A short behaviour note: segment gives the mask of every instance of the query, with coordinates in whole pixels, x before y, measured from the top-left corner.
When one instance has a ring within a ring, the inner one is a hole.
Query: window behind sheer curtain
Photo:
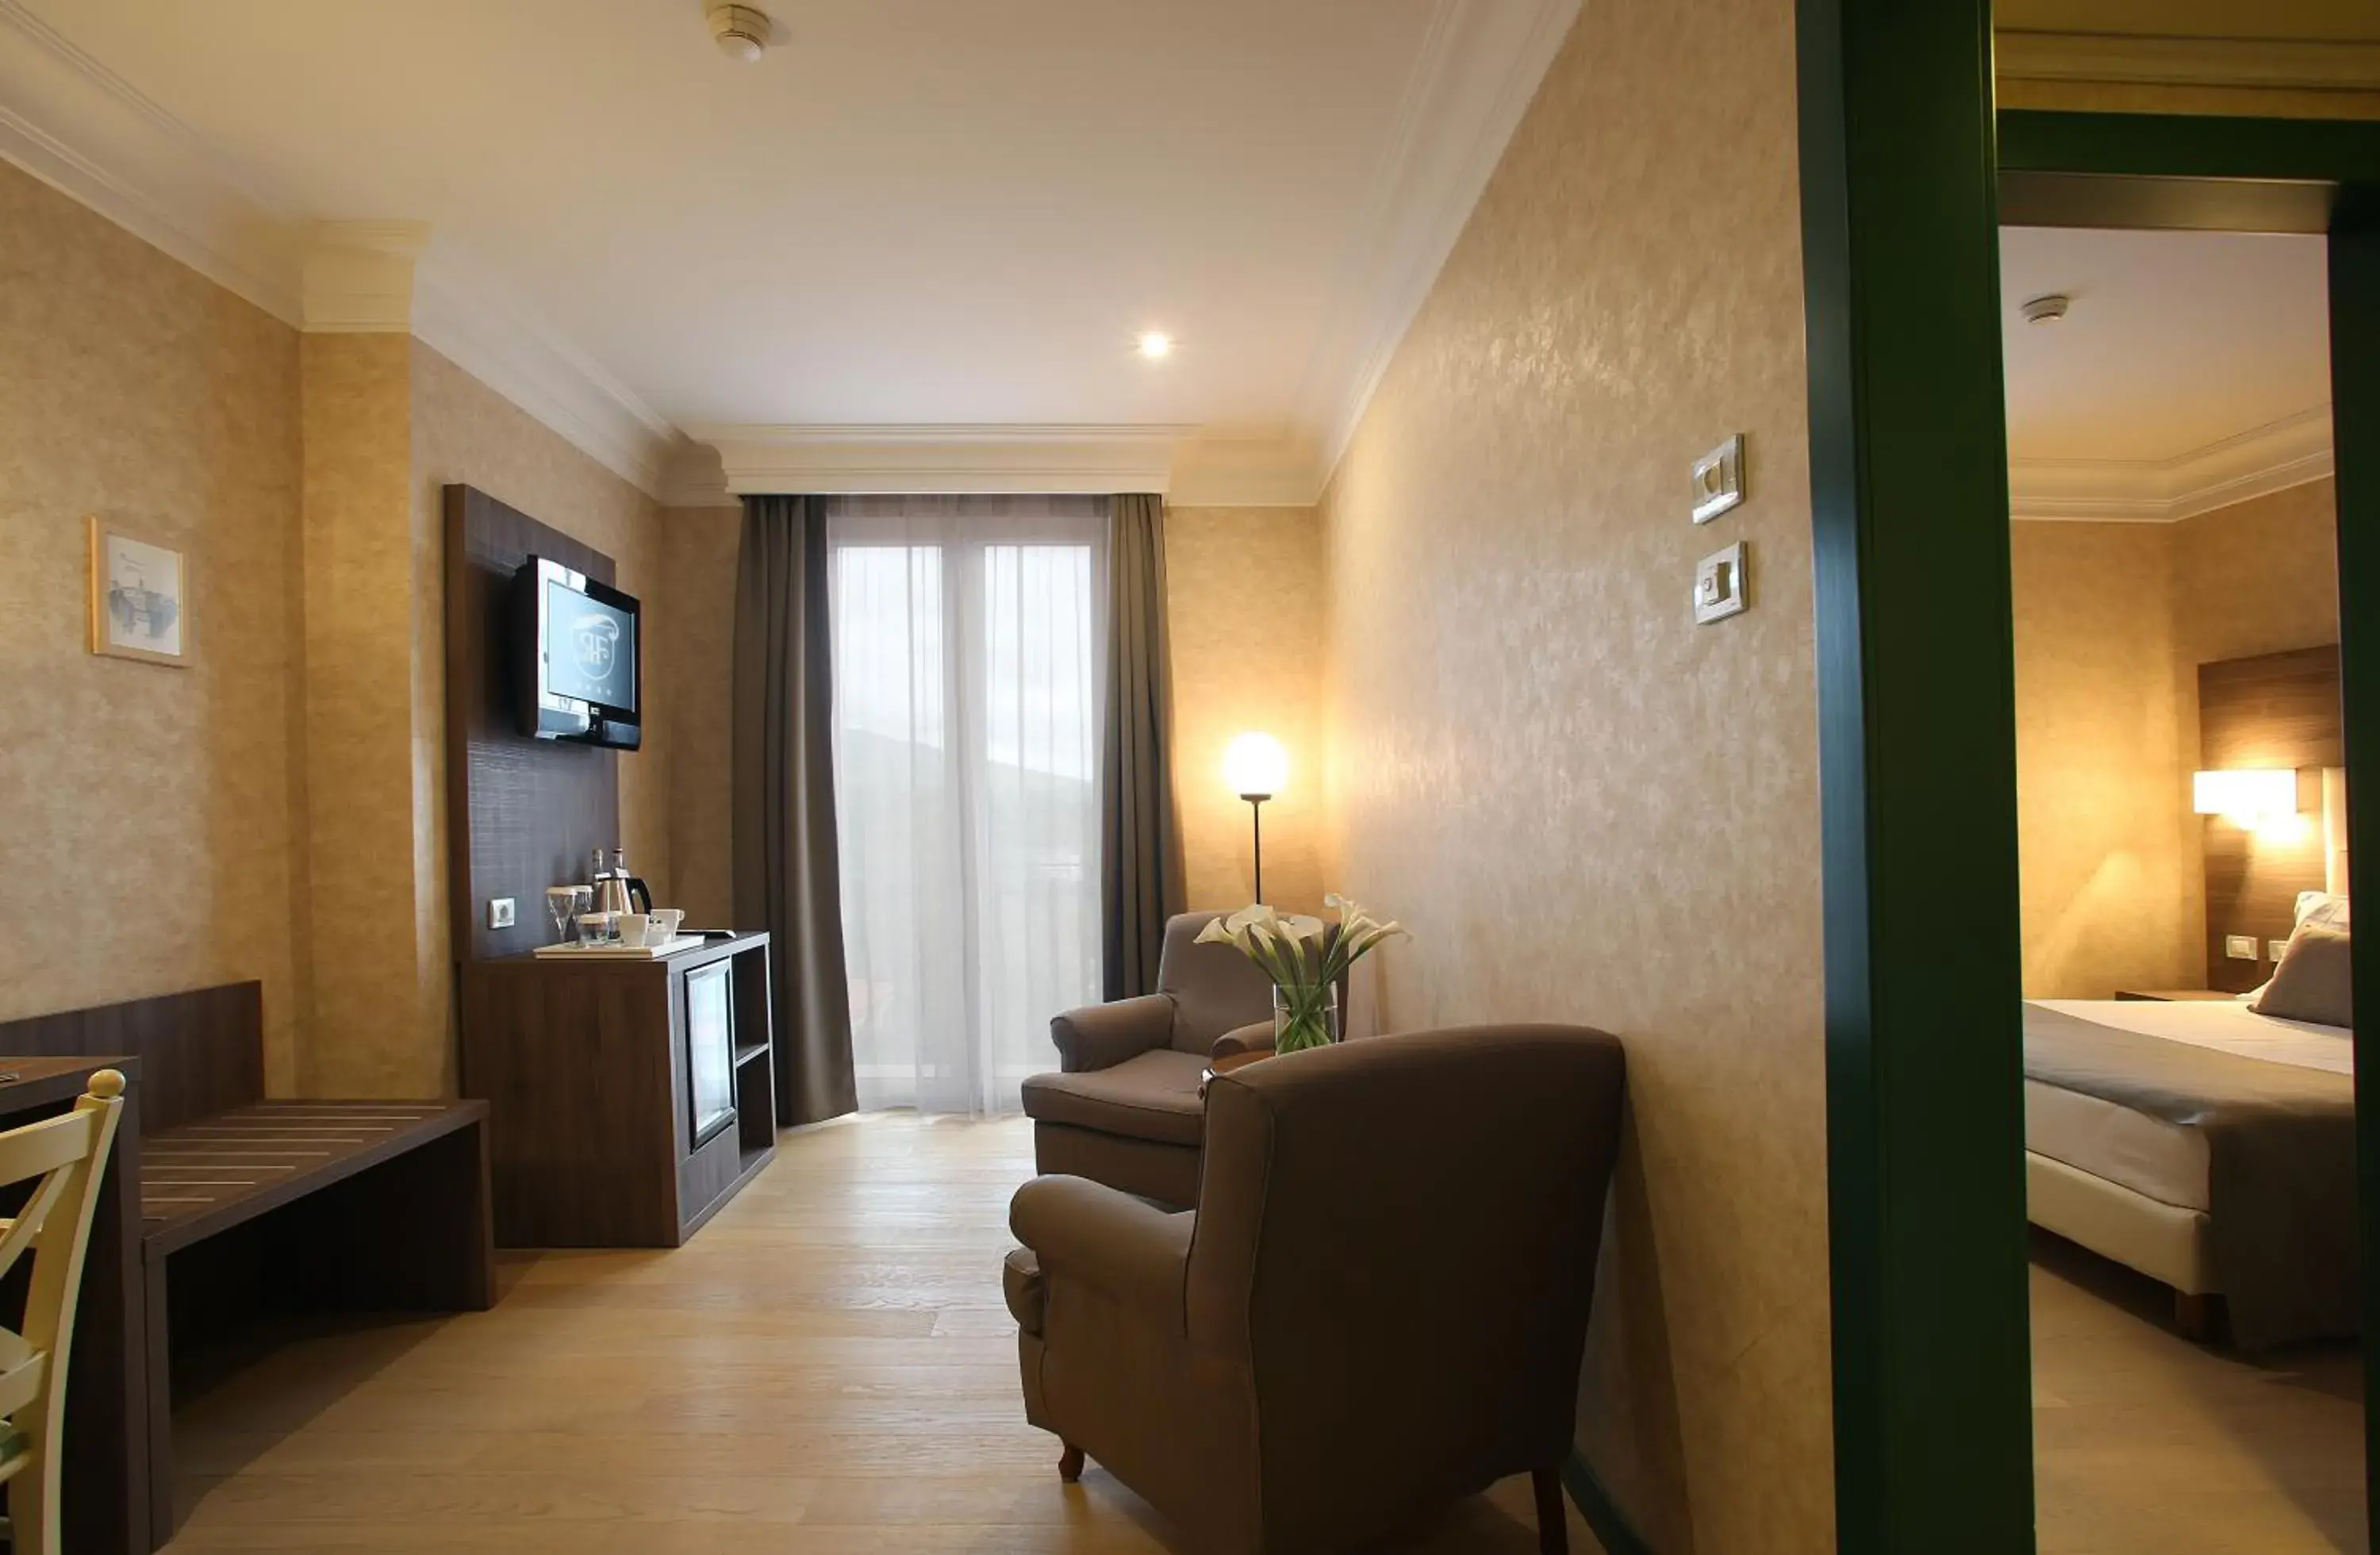
[[[1100,720],[1106,518],[1103,498],[838,498],[829,509],[837,831],[859,1105],[975,1113],[1014,1110],[1023,1077],[1057,1066],[1047,1027],[1053,1014],[1098,1001],[1101,986],[1096,759]]]

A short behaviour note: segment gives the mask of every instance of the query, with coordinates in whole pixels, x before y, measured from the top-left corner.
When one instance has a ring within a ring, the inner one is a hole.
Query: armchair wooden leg
[[[1541,1555],[1568,1555],[1566,1512],[1563,1489],[1559,1469],[1548,1468],[1533,1471],[1532,1477],[1539,1535]]]
[[[1080,1448],[1067,1442],[1063,1448],[1059,1467],[1062,1482],[1072,1484],[1079,1481],[1085,1464],[1085,1454]]]

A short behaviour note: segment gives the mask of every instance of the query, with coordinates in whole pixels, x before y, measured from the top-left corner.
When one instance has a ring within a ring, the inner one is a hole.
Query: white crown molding
[[[2325,404],[2173,457],[2160,460],[2088,459],[2011,460],[2009,470],[2012,517],[2020,520],[2172,523],[2331,475],[2334,468],[2331,409]]]
[[[1167,493],[1170,504],[1179,506],[1245,507],[1312,507],[1319,499],[1317,448],[1310,441],[1291,437],[1237,436],[1211,432],[1187,438],[1176,445]]]
[[[2380,43],[2096,34],[2009,30],[1995,34],[1995,72],[2000,79],[2350,91],[2380,91]]]
[[[0,156],[286,323],[301,323],[301,261],[307,225],[289,210],[243,180],[188,128],[40,19],[18,0],[0,0]]]
[[[0,0],[0,156],[286,323],[313,333],[412,329],[423,341],[645,492],[658,497],[674,435],[669,424],[562,335],[438,245],[400,265],[398,250],[426,237],[417,223],[311,223],[291,200],[249,178],[176,118],[40,19],[19,0]],[[401,268],[410,268],[410,307],[402,305]],[[325,261],[325,237],[348,251]]]
[[[740,507],[741,499],[728,489],[724,468],[717,450],[710,445],[681,438],[665,467],[659,499],[664,508]]]
[[[1332,306],[1301,380],[1298,401],[1302,417],[1318,436],[1316,461],[1298,504],[1318,502],[1401,342],[1467,222],[1538,86],[1580,12],[1579,0],[1439,0],[1353,241],[1346,253]]]
[[[687,429],[690,436],[717,449],[730,493],[801,492],[829,494],[1095,494],[1167,491],[1176,445],[1196,429],[1176,425],[924,424],[920,425],[698,425]]]
[[[302,263],[302,328],[309,334],[407,334],[412,327],[416,262],[430,239],[427,223],[394,221],[345,221],[318,224],[310,234]]]
[[[666,498],[666,477],[678,436],[672,425],[560,332],[449,249],[432,249],[419,266],[412,326],[416,336],[623,479],[658,501]]]

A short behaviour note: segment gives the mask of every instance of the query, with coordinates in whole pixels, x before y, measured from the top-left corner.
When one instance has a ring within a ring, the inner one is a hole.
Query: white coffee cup
[[[652,925],[650,915],[631,913],[619,915],[616,921],[622,945],[632,948],[641,948],[656,942],[650,938]]]
[[[673,908],[655,908],[648,916],[650,920],[648,943],[656,946],[665,945],[674,939],[684,917],[683,909]]]

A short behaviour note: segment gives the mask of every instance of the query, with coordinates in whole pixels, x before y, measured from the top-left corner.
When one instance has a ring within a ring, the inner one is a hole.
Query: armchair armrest
[[[1266,1021],[1233,1028],[1216,1039],[1210,1055],[1214,1060],[1254,1052],[1270,1051],[1274,1048],[1275,1033],[1273,1026]]]
[[[1071,1011],[1051,1019],[1051,1033],[1064,1072],[1076,1073],[1111,1067],[1143,1052],[1170,1045],[1176,1005],[1169,994],[1150,994]]]
[[[1128,1306],[1138,1307],[1180,1331],[1184,1326],[1186,1260],[1196,1215],[1189,1211],[1169,1213],[1129,1195],[1083,1178],[1051,1174],[1029,1181],[1014,1195],[1010,1217],[1011,1233],[1032,1253],[1045,1283],[1080,1280]]]

